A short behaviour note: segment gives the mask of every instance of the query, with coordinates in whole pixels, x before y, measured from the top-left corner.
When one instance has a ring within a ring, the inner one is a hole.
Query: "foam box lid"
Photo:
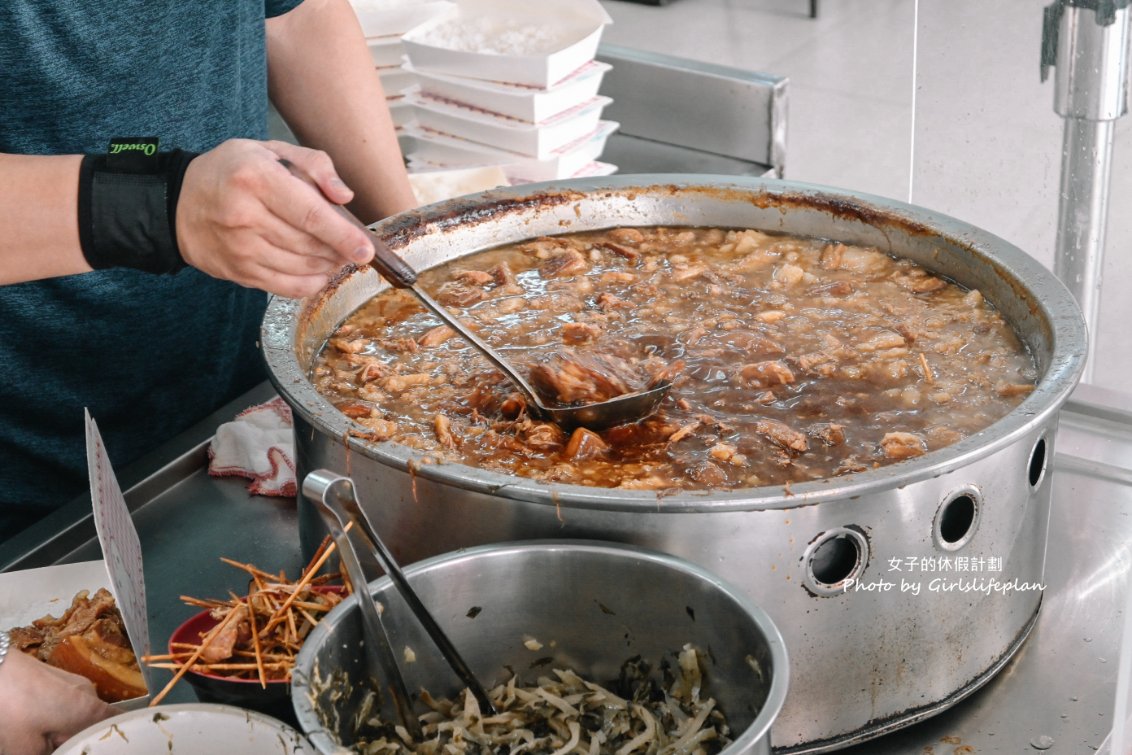
[[[547,88],[567,77],[595,56],[602,31],[612,20],[597,0],[544,0],[534,3],[517,0],[462,0],[455,12],[424,23],[405,34],[402,41],[412,66],[419,71],[428,71]],[[463,49],[456,40],[449,40],[445,37],[458,30],[471,28],[477,24],[498,28],[501,35],[522,28],[553,31],[553,38],[547,42],[548,47],[535,53],[511,54]]]
[[[404,34],[420,24],[453,11],[456,5],[448,0],[422,1],[416,0],[350,0],[365,37],[381,37]]]

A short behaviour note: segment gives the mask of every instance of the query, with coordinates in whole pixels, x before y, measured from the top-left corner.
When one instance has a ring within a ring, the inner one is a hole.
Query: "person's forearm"
[[[81,155],[37,156],[0,154],[0,285],[85,272],[92,270],[81,251],[77,217],[79,167],[82,159]]]
[[[267,22],[269,85],[272,102],[303,145],[328,152],[341,175],[356,195],[351,207],[366,223],[416,206],[378,74],[369,55],[356,16],[346,0],[306,0],[293,11]]]

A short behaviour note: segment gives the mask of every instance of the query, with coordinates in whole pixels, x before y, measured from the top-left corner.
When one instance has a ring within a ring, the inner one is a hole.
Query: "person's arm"
[[[77,189],[81,155],[35,156],[0,154],[0,285],[10,283],[87,272],[91,269],[80,249],[77,213]]]
[[[316,293],[336,271],[349,262],[363,264],[373,257],[368,236],[339,216],[326,201],[347,202],[354,196],[338,177],[326,154],[284,143],[232,139],[194,159],[186,170],[176,213],[176,237],[184,261],[211,275],[285,296],[300,297]],[[78,178],[82,155],[43,156],[0,154],[0,285],[87,272],[91,270],[81,248],[78,223]],[[278,162],[284,156],[316,180],[321,191],[315,191]]]
[[[347,1],[308,0],[298,8],[268,24],[272,87],[282,112],[300,137],[326,153],[283,143],[232,139],[196,158],[187,166],[176,211],[175,233],[181,255],[187,263],[215,277],[289,297],[315,294],[345,263],[366,264],[374,254],[366,234],[338,215],[327,202],[349,202],[367,222],[415,206],[378,77]],[[0,154],[0,285],[87,272],[91,269],[82,251],[78,226],[78,177],[82,156],[35,156]],[[278,160],[284,156],[317,182],[319,191],[292,175]],[[344,166],[338,173],[327,152]],[[356,195],[338,176],[357,187]],[[327,63],[316,63],[328,49]],[[293,78],[293,88],[278,83]]]
[[[267,21],[269,93],[273,103],[302,145],[328,152],[339,174],[356,194],[350,208],[366,223],[417,206],[408,178],[378,74],[367,49],[357,18],[347,0],[305,0],[296,9]]]
[[[116,710],[98,698],[93,684],[85,678],[52,667],[12,648],[0,665],[0,752],[6,755],[47,755],[72,736],[88,726],[116,714]]]

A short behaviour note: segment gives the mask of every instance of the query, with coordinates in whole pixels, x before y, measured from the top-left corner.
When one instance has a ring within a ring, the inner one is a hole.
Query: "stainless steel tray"
[[[1045,581],[1047,588],[1036,628],[1016,656],[984,687],[951,708],[919,724],[842,752],[848,755],[943,755],[1035,752],[1052,740],[1048,753],[1087,753],[1097,748],[1111,728],[1123,605],[1132,565],[1132,410],[1132,396],[1081,385],[1062,411],[1053,465],[1054,491]],[[266,382],[126,469],[119,476],[142,542],[152,645],[162,649],[173,629],[194,612],[178,600],[178,595],[215,596],[242,589],[243,573],[218,561],[221,555],[252,563],[270,572],[285,568],[292,577],[302,565],[293,500],[249,496],[241,479],[212,479],[207,472],[207,445],[216,427],[247,407],[274,395]],[[76,500],[31,531],[0,545],[0,571],[100,558],[87,497]],[[182,683],[167,699],[170,703],[194,700],[192,689]]]

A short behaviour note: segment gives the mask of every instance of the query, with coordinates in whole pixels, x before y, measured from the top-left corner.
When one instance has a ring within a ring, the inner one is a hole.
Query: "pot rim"
[[[1029,305],[1047,324],[1051,346],[1048,364],[1035,389],[1005,417],[956,443],[914,458],[847,475],[804,482],[719,491],[637,491],[539,481],[442,460],[391,441],[372,443],[350,435],[350,430],[364,432],[364,428],[341,414],[313,388],[296,355],[296,330],[302,316],[332,298],[340,282],[360,271],[350,267],[316,296],[301,301],[271,297],[264,320],[260,338],[273,385],[303,420],[332,438],[341,438],[349,451],[426,480],[466,490],[536,504],[611,511],[695,512],[789,509],[839,499],[849,499],[943,475],[1012,444],[1041,425],[1058,411],[1080,379],[1088,352],[1084,317],[1069,291],[1050,271],[1012,243],[956,218],[896,200],[843,189],[765,178],[682,174],[641,174],[548,182],[495,189],[430,205],[376,222],[370,227],[395,250],[422,236],[540,205],[573,203],[591,196],[633,196],[646,193],[682,194],[733,193],[735,199],[762,206],[798,207],[821,210],[868,224],[899,225],[913,233],[934,236],[963,248],[993,267],[1013,287],[1029,293]]]
[[[562,550],[609,554],[650,562],[690,575],[715,588],[753,620],[761,633],[771,659],[771,678],[765,701],[753,720],[733,741],[726,751],[745,752],[771,735],[771,727],[781,711],[788,693],[790,670],[788,651],[778,627],[764,610],[753,602],[733,584],[692,562],[669,554],[635,545],[594,540],[540,539],[476,546],[440,554],[409,565],[404,570],[407,577],[481,558],[506,557],[512,553]],[[324,645],[330,632],[357,603],[357,593],[350,595],[331,610],[312,630],[295,660],[291,681],[291,697],[301,731],[322,752],[336,752],[340,746],[321,727],[307,731],[303,725],[305,721],[319,721],[309,690],[309,671],[314,665],[315,648]],[[392,579],[387,575],[369,582],[370,594],[393,589]]]

